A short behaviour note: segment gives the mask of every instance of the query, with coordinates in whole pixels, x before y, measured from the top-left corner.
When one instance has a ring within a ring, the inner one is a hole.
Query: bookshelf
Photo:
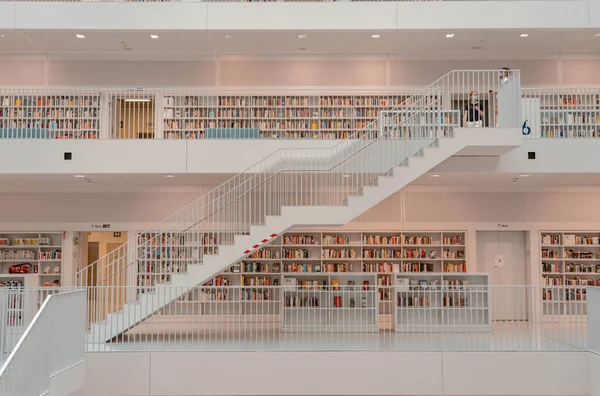
[[[432,274],[446,274],[447,278],[464,276],[477,277],[476,274],[467,273],[467,251],[466,231],[426,232],[395,232],[391,231],[347,232],[319,232],[303,231],[285,233],[247,256],[197,289],[173,303],[163,313],[167,315],[199,315],[212,322],[219,319],[228,320],[252,321],[256,314],[280,324],[282,330],[290,332],[323,331],[376,331],[380,328],[393,328],[396,322],[395,292],[396,275],[403,274],[416,277]],[[182,247],[193,250],[196,237],[188,237]],[[154,279],[147,286],[153,285],[158,275],[141,272],[141,279]],[[347,321],[349,316],[353,318],[355,325]],[[347,314],[352,309],[352,315]]]
[[[13,232],[1,232],[0,237],[0,287],[25,287],[48,286],[61,286],[63,250],[63,239],[62,232],[37,232],[31,233]],[[10,273],[10,267],[22,266],[23,270],[18,273]]]
[[[218,254],[218,244],[225,240],[224,234],[218,233],[200,232],[192,231],[183,233],[169,232],[158,232],[154,233],[138,232],[137,253],[137,284],[142,292],[148,287],[150,291],[156,284],[170,281],[171,274],[187,272],[187,264],[199,262],[204,254]]]
[[[61,285],[63,253],[63,232],[0,232],[0,290],[0,322],[1,332],[7,337],[3,342],[13,345],[17,342],[25,328],[43,301],[46,294],[45,292],[33,292],[23,288],[28,287],[48,286],[47,293],[52,293],[53,288]],[[10,273],[10,267],[22,267],[22,271],[18,273]]]
[[[540,254],[542,279],[542,310],[544,315],[577,315],[582,316],[586,315],[586,286],[600,286],[600,231],[557,231],[557,232],[541,232],[541,249]],[[561,285],[561,289],[554,288]]]
[[[222,95],[210,96],[176,94],[163,96],[163,139],[243,138],[332,139],[344,139],[359,130],[368,126],[379,116],[380,112],[411,105],[411,94],[351,95]],[[431,126],[440,126],[440,122],[449,125],[460,122],[454,112],[446,112],[441,120],[431,120],[431,117],[426,117]],[[404,137],[408,131],[397,130],[397,137]],[[399,113],[394,116],[399,119],[405,116]],[[418,120],[421,126],[423,120]]]
[[[413,273],[404,273],[395,275],[395,332],[432,332],[441,331],[464,332],[483,332],[491,330],[491,321],[489,284],[490,279],[489,274],[460,274],[438,273],[417,274]]]
[[[18,93],[8,94],[0,93],[0,138],[45,138],[68,139],[94,139],[100,137],[100,111],[101,93],[91,94],[86,93],[76,94],[50,94]]]
[[[541,123],[540,129],[541,137],[546,138],[596,138],[600,137],[600,95],[596,92],[591,90],[574,93],[554,92],[540,95],[540,101]]]

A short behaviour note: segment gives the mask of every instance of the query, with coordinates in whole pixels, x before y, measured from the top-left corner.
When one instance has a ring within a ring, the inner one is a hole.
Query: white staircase
[[[391,119],[378,119],[371,128],[357,132],[359,139],[344,141],[329,150],[281,150],[214,191],[201,198],[143,234],[145,239],[132,241],[126,252],[113,252],[111,257],[102,258],[93,268],[102,268],[97,286],[96,297],[103,301],[100,310],[105,311],[100,315],[92,315],[89,339],[92,343],[106,342],[138,324],[189,291],[189,287],[201,284],[281,233],[296,225],[343,225],[388,197],[452,156],[464,150],[471,155],[479,149],[486,153],[497,148],[498,155],[521,144],[520,119],[514,121],[515,127],[506,129],[474,128],[468,129],[456,127],[458,123],[438,122],[449,114],[459,118],[459,112],[443,109],[440,89],[456,78],[452,72],[415,97],[414,104],[393,112]],[[196,233],[220,235],[218,254],[204,254],[195,264],[188,264],[185,273],[161,268],[158,278],[162,280],[143,292],[127,296],[122,290],[123,280],[138,268],[134,245],[145,244],[152,250],[155,232],[165,230],[177,236]],[[85,281],[92,266],[78,273],[80,280]]]

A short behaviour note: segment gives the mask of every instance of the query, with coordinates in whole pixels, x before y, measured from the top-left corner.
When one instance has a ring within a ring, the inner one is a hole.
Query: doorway
[[[80,268],[91,267],[87,273],[87,285],[97,285],[99,281],[112,285],[127,285],[126,277],[126,273],[118,277],[110,277],[117,270],[125,267],[126,258],[123,258],[122,262],[117,262],[117,267],[106,268],[107,262],[123,256],[126,250],[125,245],[127,241],[127,232],[81,232],[81,256]],[[97,261],[103,259],[109,253],[113,255],[106,260]]]
[[[527,287],[526,232],[522,231],[477,231],[476,236],[477,260],[477,272],[485,272],[491,275],[490,283],[492,287],[491,295],[492,305],[492,319],[500,321],[512,321],[527,320],[528,315],[527,304],[529,300],[529,291]],[[502,259],[502,264],[497,264],[496,259],[499,255]]]
[[[118,139],[154,139],[155,123],[155,101],[150,97],[141,97],[125,98],[114,95],[111,99],[111,113],[112,137]]]

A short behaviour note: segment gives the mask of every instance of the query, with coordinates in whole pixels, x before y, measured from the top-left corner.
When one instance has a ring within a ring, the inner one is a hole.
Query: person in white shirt
[[[508,84],[511,72],[509,68],[503,67],[499,74],[499,81],[497,91],[491,91],[489,92],[495,96],[495,126],[501,128],[510,127],[512,119],[515,116],[513,107],[511,102],[511,98],[514,92],[512,92],[515,88],[516,84]]]

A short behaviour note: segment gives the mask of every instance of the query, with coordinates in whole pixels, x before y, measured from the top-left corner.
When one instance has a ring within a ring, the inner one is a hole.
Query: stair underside
[[[268,239],[274,234],[280,234],[295,226],[303,225],[322,226],[337,226],[345,224],[379,203],[450,157],[459,153],[470,153],[467,155],[500,155],[519,146],[522,140],[520,129],[476,128],[456,128],[454,132],[454,137],[442,138],[433,146],[425,148],[400,166],[395,167],[384,176],[380,176],[375,184],[363,187],[361,195],[348,197],[345,206],[335,207],[282,207],[280,216],[267,216],[264,225],[252,226],[248,235],[236,236],[234,244],[229,246],[219,246],[219,255],[205,255],[202,264],[189,264],[187,274],[172,274],[170,282],[157,287],[155,292],[141,295],[138,301],[124,305],[124,310],[108,315],[105,321],[94,324],[88,336],[89,341],[96,343],[108,341],[146,319],[154,313],[187,292],[187,287],[194,287],[203,283],[246,255],[247,250],[255,250],[264,245],[263,240]],[[178,290],[173,286],[182,286]]]

